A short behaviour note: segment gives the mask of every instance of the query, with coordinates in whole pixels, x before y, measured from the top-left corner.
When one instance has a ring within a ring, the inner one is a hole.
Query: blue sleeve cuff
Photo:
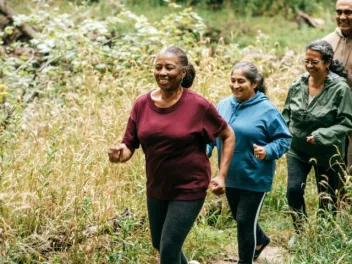
[[[272,154],[273,156],[272,151],[272,150],[270,146],[268,145],[267,145],[263,148],[265,148],[266,152],[265,160],[272,160]]]
[[[211,142],[211,144],[207,144],[206,149],[206,154],[208,157],[209,159],[211,157],[214,146],[212,144]]]

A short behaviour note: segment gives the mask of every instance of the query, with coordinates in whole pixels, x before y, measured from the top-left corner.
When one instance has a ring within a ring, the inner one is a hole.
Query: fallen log
[[[310,27],[318,28],[324,24],[325,22],[323,19],[319,18],[315,18],[311,17],[307,14],[301,11],[298,11],[297,14],[297,19],[299,24],[299,28],[301,28],[303,23],[308,25]]]
[[[17,14],[7,5],[6,0],[0,0],[0,12],[8,21],[7,23],[13,22],[13,17]],[[27,25],[24,24],[17,27],[26,38],[32,39],[34,38],[37,32],[31,27]],[[3,20],[4,23],[7,20]]]

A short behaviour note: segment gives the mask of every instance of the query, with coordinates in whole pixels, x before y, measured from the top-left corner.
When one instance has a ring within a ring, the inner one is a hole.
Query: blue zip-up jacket
[[[258,192],[267,192],[271,190],[275,169],[275,160],[279,158],[289,149],[292,137],[287,127],[286,122],[280,113],[277,109],[262,92],[257,92],[254,97],[247,101],[242,103],[238,103],[234,96],[227,97],[217,105],[217,109],[221,116],[225,119],[235,132],[236,138],[235,150],[226,179],[226,187],[236,188],[241,189]],[[253,143],[266,148],[266,156],[264,160],[255,159]],[[218,137],[215,142],[206,146],[209,158],[215,145],[218,147],[218,161],[220,165],[221,141]]]

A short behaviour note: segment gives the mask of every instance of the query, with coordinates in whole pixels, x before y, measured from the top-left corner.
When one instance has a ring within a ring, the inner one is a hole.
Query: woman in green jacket
[[[304,196],[307,176],[312,167],[314,167],[319,197],[319,211],[323,216],[329,209],[336,213],[336,206],[337,198],[335,193],[340,191],[341,186],[341,166],[343,159],[346,137],[352,130],[352,94],[346,80],[347,75],[341,63],[333,59],[334,53],[332,47],[328,42],[321,40],[310,43],[307,47],[304,62],[307,72],[294,81],[289,90],[283,111],[283,115],[287,122],[290,131],[293,137],[290,150],[287,155],[288,181],[287,192],[288,203],[292,210],[293,223],[296,233],[300,233],[306,214]],[[322,193],[328,194],[331,199],[322,197]],[[295,234],[289,243],[295,243]]]

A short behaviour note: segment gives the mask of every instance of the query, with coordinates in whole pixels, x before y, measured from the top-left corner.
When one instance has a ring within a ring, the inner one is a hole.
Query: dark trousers
[[[315,173],[316,183],[319,195],[319,214],[324,217],[329,210],[335,214],[337,209],[337,198],[335,194],[336,190],[340,191],[341,183],[339,176],[340,168],[338,164],[335,164],[331,166],[322,166],[314,165],[303,162],[298,159],[291,156],[287,156],[288,179],[287,190],[287,197],[288,203],[292,210],[292,217],[295,230],[298,234],[302,229],[302,225],[307,214],[305,205],[304,194],[306,185],[307,177],[312,167],[314,167]]]
[[[160,264],[186,264],[188,263],[186,258],[182,251],[182,246],[202,207],[204,202],[204,199],[188,201],[178,201],[170,200],[172,201],[158,200],[147,196],[147,203],[149,220],[152,240],[153,247],[159,251],[160,255]]]
[[[261,228],[258,223],[258,219],[262,204],[265,196],[265,192],[255,192],[233,188],[226,188],[226,195],[233,217],[237,223],[237,235],[238,245],[239,263],[244,264],[252,264],[256,245],[261,245],[265,241],[266,235]]]

